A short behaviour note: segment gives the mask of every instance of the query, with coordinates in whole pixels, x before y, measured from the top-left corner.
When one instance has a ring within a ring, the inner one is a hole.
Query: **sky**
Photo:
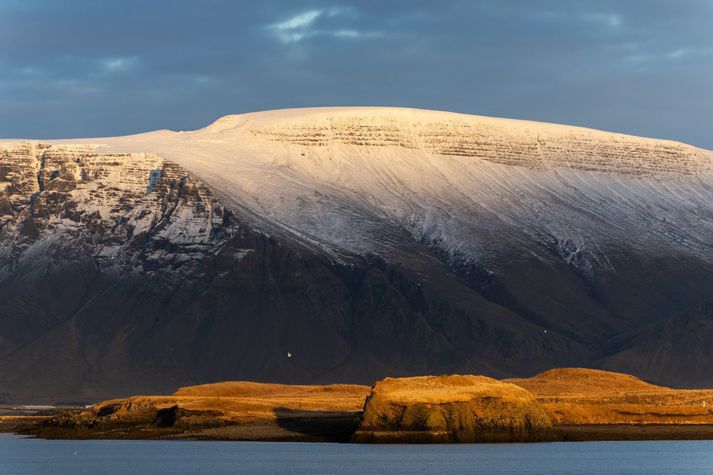
[[[203,127],[222,115],[272,109],[315,106],[403,106],[571,124],[682,141],[713,149],[713,0],[361,0],[357,1],[277,0],[0,0],[0,138],[62,138],[118,135],[157,129],[189,130]]]

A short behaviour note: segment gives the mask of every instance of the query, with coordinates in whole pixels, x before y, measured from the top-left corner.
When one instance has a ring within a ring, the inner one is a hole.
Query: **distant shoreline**
[[[555,426],[554,430],[557,435],[556,441],[570,441],[574,442],[597,441],[635,441],[658,440],[713,440],[713,424],[644,424],[640,425],[614,424],[593,424],[589,425],[571,425]]]
[[[99,432],[95,433],[37,433],[35,428],[19,421],[21,426],[0,423],[0,433],[50,440],[172,440],[195,441],[260,442],[355,443],[344,438],[344,431],[336,430],[331,434],[313,435],[285,434],[279,427],[268,424],[256,424],[227,427],[220,431],[209,432],[202,434],[152,433],[127,431],[120,434]],[[690,425],[658,424],[635,425],[617,424],[595,424],[597,425],[559,426],[554,427],[552,437],[547,439],[533,441],[532,443],[561,442],[624,441],[713,440],[713,424]]]
[[[403,443],[592,441],[645,440],[713,440],[713,390],[677,390],[651,385],[629,375],[581,368],[552,369],[531,378],[498,381],[488,377],[463,375],[386,378],[373,386],[343,385],[308,386],[246,382],[226,382],[181,388],[169,396],[138,396],[101,402],[90,407],[66,407],[33,412],[23,407],[5,407],[0,416],[0,431],[47,439],[198,440],[252,441]]]

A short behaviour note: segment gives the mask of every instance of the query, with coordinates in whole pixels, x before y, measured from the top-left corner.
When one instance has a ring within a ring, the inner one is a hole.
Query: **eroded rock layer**
[[[710,153],[684,144],[666,141],[657,141],[572,127],[484,118],[475,118],[465,115],[383,109],[378,112],[367,110],[352,109],[338,114],[326,112],[285,118],[278,118],[267,125],[259,124],[250,128],[251,133],[269,140],[308,147],[328,147],[336,145],[346,145],[358,147],[393,147],[402,149],[421,150],[437,155],[469,157],[501,164],[540,168],[563,167],[581,170],[637,175],[710,173],[713,169]],[[241,116],[227,116],[216,127],[226,127],[232,121],[239,121]]]

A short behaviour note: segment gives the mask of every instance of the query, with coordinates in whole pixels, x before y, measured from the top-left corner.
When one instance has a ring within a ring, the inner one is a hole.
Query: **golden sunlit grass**
[[[372,387],[353,385],[306,386],[245,382],[227,382],[181,388],[170,396],[139,396],[102,402],[81,414],[67,413],[38,424],[36,434],[49,437],[123,438],[192,437],[245,440],[347,440],[360,424],[353,440],[377,442],[446,442],[554,440],[559,437],[571,440],[604,440],[608,437],[633,439],[662,437],[707,438],[713,434],[707,427],[713,427],[713,390],[675,390],[646,383],[630,375],[587,369],[566,368],[551,370],[534,377],[500,381],[486,377],[462,375],[386,378]],[[623,427],[648,427],[648,433],[621,431]]]
[[[415,403],[428,404],[438,404],[446,402],[462,402],[481,397],[487,397],[500,398],[515,401],[530,401],[534,398],[528,392],[517,386],[499,381],[488,377],[467,375],[450,375],[446,376],[427,376],[403,378],[387,378],[376,383],[371,397],[387,397],[390,402],[397,404],[411,404]]]
[[[548,414],[553,423],[565,425],[588,424],[713,424],[713,390],[677,390],[648,384],[630,375],[588,369],[565,368],[551,370],[531,378],[506,380],[531,392]]]
[[[216,411],[220,412],[219,418],[227,421],[244,422],[255,420],[273,420],[277,418],[276,410],[287,411],[296,416],[301,412],[313,414],[321,412],[328,413],[355,413],[362,410],[364,401],[370,390],[369,386],[347,385],[308,386],[257,383],[249,382],[226,382],[181,388],[171,396],[137,396],[125,399],[105,401],[94,406],[93,410],[101,414],[102,408],[113,407],[112,415],[118,419],[126,419],[131,413],[154,412],[175,405],[189,411]]]

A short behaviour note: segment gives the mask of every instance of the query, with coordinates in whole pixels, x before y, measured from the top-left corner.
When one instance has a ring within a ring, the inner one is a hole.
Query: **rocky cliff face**
[[[103,153],[93,146],[62,145],[25,142],[2,145],[0,156],[4,183],[0,265],[0,381],[7,402],[31,400],[47,402],[91,400],[117,394],[165,391],[187,383],[229,379],[279,380],[289,382],[338,381],[370,381],[376,374],[413,373],[462,364],[465,354],[475,364],[488,365],[488,352],[514,352],[511,370],[526,361],[527,348],[535,349],[543,343],[537,328],[510,315],[493,306],[451,276],[446,266],[430,256],[420,257],[420,266],[434,266],[430,273],[443,276],[435,286],[422,286],[412,270],[393,266],[377,257],[342,254],[338,260],[303,241],[275,239],[245,223],[217,200],[209,188],[178,166],[154,155]],[[550,363],[587,352],[563,340],[563,352],[556,351]],[[473,338],[482,341],[482,347],[470,348]],[[459,292],[466,298],[461,302],[450,301]]]
[[[529,392],[515,385],[480,376],[449,375],[407,378],[388,378],[375,384],[365,404],[363,417],[353,440],[359,442],[397,443],[432,442],[516,442],[548,440],[553,425],[543,409]]]
[[[670,351],[660,369],[644,363],[655,347],[640,339],[709,301],[713,268],[713,154],[687,145],[560,126],[432,112],[394,109],[320,109],[228,116],[199,131],[178,133],[167,131],[73,143],[0,143],[0,390],[5,399],[50,401],[105,398],[140,392],[151,393],[214,380],[250,379],[289,382],[372,382],[380,377],[453,372],[487,374],[498,377],[528,375],[557,366],[607,365],[668,384],[695,385],[706,379],[694,371],[681,379],[684,351]],[[699,363],[712,359],[702,348],[695,356]]]
[[[142,326],[151,328],[163,315],[161,299],[175,294],[179,298],[200,279],[209,258],[218,255],[232,237],[234,243],[245,236],[239,225],[231,221],[229,212],[215,199],[209,189],[194,180],[178,166],[150,154],[99,154],[94,147],[20,142],[0,146],[0,181],[6,183],[0,196],[0,241],[0,319],[2,326],[0,338],[1,386],[10,390],[7,399],[14,398],[18,389],[40,396],[64,387],[62,395],[71,396],[75,387],[80,400],[86,386],[81,377],[108,371],[130,371],[125,362],[136,357],[128,353],[116,355],[117,368],[100,361],[137,331],[127,322],[143,316]],[[231,247],[232,256],[236,262],[253,250]]]
[[[29,266],[40,257],[67,260],[90,256],[98,269],[115,268],[125,270],[159,270],[193,265],[235,229],[225,225],[227,212],[215,199],[208,188],[198,183],[176,165],[155,156],[144,154],[99,154],[93,146],[61,145],[23,142],[0,147],[0,178],[5,184],[0,195],[0,237],[6,245],[2,247],[3,273],[9,273],[18,267]],[[67,255],[67,249],[72,249],[74,253]]]

